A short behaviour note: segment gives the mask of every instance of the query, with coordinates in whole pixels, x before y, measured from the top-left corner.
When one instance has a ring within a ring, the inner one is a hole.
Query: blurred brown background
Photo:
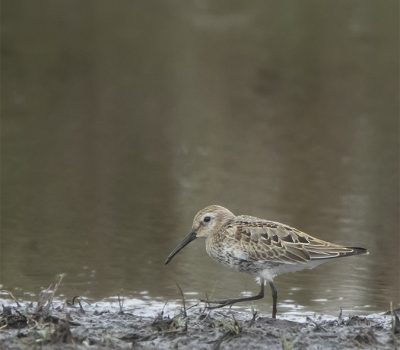
[[[283,276],[276,280],[282,307],[334,311],[341,307],[375,310],[388,309],[390,301],[400,303],[399,178],[399,6],[397,1],[178,1],[35,1],[6,0],[2,2],[1,79],[1,213],[0,284],[20,296],[46,286],[56,273],[67,272],[62,291],[68,296],[83,295],[99,298],[117,294],[179,299],[175,281],[187,292],[209,293],[218,296],[237,296],[241,291],[258,290],[251,277],[224,269],[206,256],[203,242],[192,243],[167,267],[162,266],[164,258],[189,229],[196,211],[212,203],[222,204],[237,214],[248,214],[285,222],[318,237],[340,243],[365,245],[372,254],[323,265],[315,270]]]

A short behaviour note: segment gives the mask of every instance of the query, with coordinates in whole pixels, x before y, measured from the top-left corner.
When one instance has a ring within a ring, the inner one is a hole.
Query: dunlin
[[[271,287],[273,303],[272,317],[276,319],[277,307],[277,291],[273,283],[274,277],[284,273],[313,268],[320,264],[336,258],[367,253],[366,248],[356,247],[348,247],[324,241],[309,235],[297,229],[281,223],[245,215],[235,216],[230,210],[218,205],[211,205],[199,211],[194,218],[191,232],[181,242],[167,257],[164,264],[168,264],[175,255],[189,243],[199,237],[206,239],[206,250],[209,256],[221,263],[238,271],[249,273],[258,278],[261,285],[260,293],[249,297],[214,301],[206,300],[201,300],[216,305],[210,308],[216,308],[234,304],[238,302],[257,300],[264,297],[264,286],[267,281]]]

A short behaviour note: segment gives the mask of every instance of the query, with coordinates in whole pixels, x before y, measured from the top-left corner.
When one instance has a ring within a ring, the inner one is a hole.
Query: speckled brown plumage
[[[220,261],[220,253],[215,251],[220,250],[222,254],[227,251],[237,251],[245,254],[247,262],[256,262],[259,269],[263,269],[263,261],[267,267],[271,261],[274,264],[303,264],[315,260],[336,258],[342,256],[360,254],[360,249],[361,248],[347,247],[331,243],[318,239],[287,225],[250,216],[237,216],[225,223],[216,231],[210,234],[207,238],[207,250],[211,256]],[[365,252],[362,248],[361,252]]]
[[[239,271],[249,273],[260,279],[261,287],[261,292],[257,296],[238,299],[230,299],[214,302],[221,306],[230,305],[240,301],[255,300],[264,296],[264,282],[269,281],[273,294],[273,318],[276,314],[276,308],[277,292],[272,282],[274,277],[280,274],[315,267],[322,263],[336,258],[367,253],[367,249],[356,247],[349,247],[327,242],[311,236],[297,229],[281,223],[244,215],[236,216],[226,208],[216,205],[211,205],[199,211],[194,218],[191,232],[184,239],[170,254],[165,261],[166,265],[184,246],[196,238],[201,237],[206,238],[206,251],[212,258],[225,265]]]

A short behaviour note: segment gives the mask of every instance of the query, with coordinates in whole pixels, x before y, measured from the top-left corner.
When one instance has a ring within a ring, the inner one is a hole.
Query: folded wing
[[[358,247],[347,247],[320,240],[290,226],[276,222],[245,216],[239,216],[233,221],[227,224],[223,229],[224,239],[229,239],[242,256],[245,255],[248,261],[270,261],[275,263],[296,264],[302,263],[306,264],[311,261],[315,261],[334,258],[367,253],[366,249]]]

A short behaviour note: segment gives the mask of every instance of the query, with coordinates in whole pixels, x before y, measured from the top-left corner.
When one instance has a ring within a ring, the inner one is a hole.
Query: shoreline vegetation
[[[90,303],[80,297],[75,297],[69,301],[54,297],[63,279],[63,275],[58,275],[52,284],[40,293],[37,302],[17,300],[10,292],[1,291],[7,298],[0,299],[0,348],[6,350],[39,348],[44,349],[160,349],[182,348],[211,349],[240,349],[244,348],[261,349],[336,349],[351,348],[374,349],[392,349],[400,346],[400,308],[383,313],[361,316],[352,315],[335,317],[325,315],[301,316],[278,315],[276,320],[260,314],[256,311],[245,312],[230,308],[209,310],[204,303],[189,305],[179,287],[181,298],[180,303],[172,302],[164,304],[160,302],[150,310],[146,302],[132,306],[119,296],[115,302],[109,301]]]

